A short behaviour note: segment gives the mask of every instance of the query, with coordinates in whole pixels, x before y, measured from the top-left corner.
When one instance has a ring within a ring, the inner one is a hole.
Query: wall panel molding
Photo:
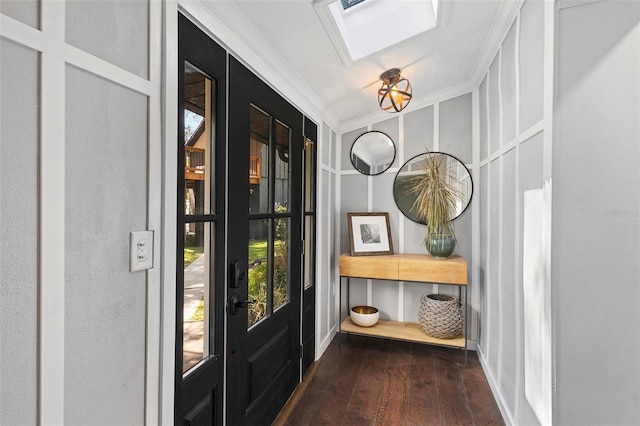
[[[381,175],[361,177],[366,186],[355,188],[353,180],[363,175],[345,165],[344,171],[338,166],[338,175],[341,179],[338,189],[342,194],[336,199],[350,202],[351,207],[338,206],[337,211],[342,225],[337,227],[344,233],[337,236],[342,242],[341,246],[345,247],[347,211],[386,211],[390,212],[391,230],[396,252],[425,253],[424,247],[419,245],[420,236],[412,238],[414,231],[423,232],[426,228],[407,219],[398,210],[391,192],[392,182],[396,174],[411,155],[406,154],[411,148],[411,141],[415,140],[417,134],[428,129],[429,135],[426,139],[434,144],[429,148],[438,151],[442,149],[448,152],[448,148],[442,148],[441,137],[446,125],[450,129],[453,121],[458,120],[460,126],[469,126],[469,140],[460,140],[465,132],[449,134],[456,140],[446,142],[448,147],[455,149],[458,144],[469,144],[467,152],[473,152],[474,124],[473,92],[469,91],[460,94],[457,89],[448,92],[447,96],[433,103],[409,111],[412,121],[408,128],[404,125],[409,122],[404,110],[390,119],[388,114],[373,114],[348,124],[346,128],[351,130],[341,133],[340,161],[348,161],[346,153],[353,138],[364,129],[380,129],[391,122],[398,128],[386,129],[399,136],[393,140],[396,146],[396,157],[397,167],[392,167]],[[394,320],[417,322],[417,305],[421,294],[439,292],[448,294],[451,290],[448,286],[429,283],[422,285],[409,285],[403,282],[389,282],[384,285],[379,285],[371,280],[366,280],[352,286],[351,303],[370,303],[385,301],[382,314]],[[468,348],[475,348],[478,328],[478,317],[479,307],[472,304],[480,299],[472,281],[468,295],[469,335]],[[457,252],[466,256],[469,263],[470,280],[474,280],[471,274],[473,258],[473,237],[471,231],[467,237],[462,240]],[[425,117],[429,117],[430,125],[423,127],[415,124]],[[470,214],[468,228],[472,228],[474,207],[464,214]],[[472,173],[476,167],[470,157],[466,164]],[[449,104],[445,109],[441,104],[459,98],[461,100]],[[352,191],[354,196],[345,198],[344,191]],[[460,122],[460,116],[466,117]]]
[[[65,169],[66,123],[74,118],[66,116],[65,107],[67,64],[148,97],[147,109],[148,123],[148,177],[156,183],[152,188],[150,183],[146,196],[148,204],[147,227],[159,229],[161,196],[160,183],[162,172],[160,165],[162,134],[161,112],[162,108],[162,76],[161,61],[162,53],[163,3],[149,1],[149,79],[145,79],[73,46],[66,42],[66,5],[64,1],[41,1],[41,29],[34,28],[4,14],[0,14],[0,36],[40,53],[40,111],[39,178],[40,185],[39,208],[39,346],[38,418],[41,424],[65,424],[65,345],[65,260],[65,188],[66,182]],[[159,401],[160,333],[160,267],[148,273],[149,287],[148,297],[146,383],[146,424],[158,424]],[[160,263],[160,238],[156,247],[156,264]]]
[[[483,228],[487,231],[486,247],[479,241],[478,251],[486,250],[486,266],[479,262],[474,265],[476,275],[481,275],[481,268],[485,268],[485,311],[482,316],[484,323],[480,324],[483,335],[479,342],[480,360],[507,424],[536,424],[537,420],[528,406],[524,395],[523,356],[523,338],[519,332],[523,329],[521,247],[522,210],[521,201],[522,183],[521,179],[523,159],[521,146],[531,140],[544,140],[544,158],[539,164],[539,170],[527,166],[526,172],[546,176],[551,159],[548,152],[551,142],[553,95],[553,78],[554,2],[544,2],[544,32],[540,30],[540,37],[544,36],[544,61],[535,69],[527,69],[527,78],[539,76],[544,79],[544,95],[545,105],[544,116],[534,123],[523,129],[520,115],[523,101],[535,103],[538,99],[523,99],[521,91],[522,73],[521,64],[523,52],[521,32],[522,10],[515,15],[512,23],[515,34],[515,47],[513,37],[507,42],[507,31],[501,43],[510,42],[510,48],[515,48],[515,68],[503,62],[510,56],[501,44],[486,71],[479,79],[486,89],[485,103],[477,102],[478,115],[487,121],[487,140],[488,148],[486,158],[475,157],[479,168],[488,167],[479,183],[490,190],[478,192],[485,195],[484,205],[487,211],[481,212],[474,228],[474,239],[480,239]],[[515,120],[515,136],[509,140],[501,140],[507,117]],[[504,250],[510,250],[511,244],[515,244],[514,264],[505,264],[510,258]],[[515,323],[516,340],[507,337],[506,333],[513,333],[505,325],[511,322]],[[509,217],[513,218],[513,229],[502,226],[504,219]],[[515,80],[515,88],[502,87],[502,82]],[[476,151],[481,151],[480,143],[482,136],[478,134]],[[541,13],[542,9],[529,8],[527,13]],[[515,103],[505,102],[505,97],[515,97]],[[523,9],[532,2],[528,0],[519,4]],[[514,185],[507,185],[505,179],[515,179]],[[515,188],[516,193],[505,193],[506,188]],[[509,303],[517,304],[511,309],[504,306]],[[497,222],[492,216],[494,209],[498,215]],[[479,132],[483,128],[480,122],[476,128]],[[490,237],[496,231],[498,235],[497,239]],[[505,158],[510,162],[507,170]],[[515,283],[511,277],[512,271],[515,276]],[[496,145],[496,136],[501,142]],[[491,149],[492,138],[495,149]],[[527,46],[532,45],[529,37]],[[505,72],[514,73],[507,76]]]
[[[41,112],[40,169],[40,323],[39,350],[40,354],[39,399],[40,406],[39,419],[43,424],[62,424],[66,421],[64,416],[65,340],[65,152],[65,70],[64,53],[61,52],[64,38],[65,20],[64,2],[42,2],[42,24],[43,32],[38,32],[42,38],[49,41],[42,43],[41,84],[40,102]]]

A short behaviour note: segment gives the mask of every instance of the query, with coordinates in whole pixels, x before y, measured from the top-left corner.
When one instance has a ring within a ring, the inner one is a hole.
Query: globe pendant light
[[[412,89],[409,81],[400,75],[400,69],[394,68],[386,71],[379,76],[382,81],[382,85],[378,91],[378,102],[381,109],[388,112],[399,112],[408,105],[412,97]]]

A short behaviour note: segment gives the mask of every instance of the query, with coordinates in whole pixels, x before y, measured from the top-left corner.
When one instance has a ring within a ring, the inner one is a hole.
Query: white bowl
[[[377,308],[368,306],[356,306],[351,308],[350,315],[351,319],[356,325],[364,327],[369,327],[374,325],[378,322],[379,318],[379,312]]]

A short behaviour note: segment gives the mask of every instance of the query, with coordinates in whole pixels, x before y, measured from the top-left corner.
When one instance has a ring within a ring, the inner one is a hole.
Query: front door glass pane
[[[304,288],[305,290],[309,288],[313,285],[314,277],[314,264],[315,258],[314,249],[315,245],[314,238],[314,216],[310,215],[305,215],[305,225],[304,248]]]
[[[303,281],[305,290],[314,285],[315,245],[314,238],[315,234],[315,143],[311,140],[305,137],[304,164],[304,200],[305,210],[304,233],[303,237],[304,241],[304,248]]]
[[[183,342],[183,374],[195,366],[209,355],[209,342],[213,332],[212,324],[208,321],[212,297],[209,278],[213,272],[211,265],[212,251],[210,250],[213,230],[209,223],[193,222],[185,224],[183,261],[184,269]]]
[[[258,322],[266,316],[268,312],[268,285],[269,281],[271,252],[269,243],[270,239],[270,219],[258,219],[249,221],[250,231],[248,253],[248,264],[249,268],[248,279],[248,300],[253,301],[248,306],[248,326],[250,327]]]
[[[213,352],[210,343],[213,339],[213,313],[210,308],[213,297],[211,293],[214,259],[212,242],[215,234],[215,222],[203,220],[202,216],[215,213],[213,193],[215,185],[212,163],[214,155],[212,142],[214,135],[213,107],[215,96],[215,82],[191,64],[185,62],[184,73],[184,137],[183,141],[184,153],[184,189],[183,210],[186,220],[182,226],[184,247],[183,254],[183,355],[183,373],[190,373]]]
[[[276,137],[275,142],[276,151],[275,160],[275,178],[274,211],[277,213],[287,212],[289,209],[290,185],[289,172],[290,134],[290,128],[277,120],[275,123],[275,133]]]
[[[314,170],[314,142],[306,138],[305,143],[305,148],[304,155],[305,159],[304,170],[305,171],[304,180],[305,185],[304,189],[305,199],[305,212],[311,212],[315,210],[314,202],[315,196],[315,184],[314,179],[315,175]]]
[[[185,67],[185,75],[184,134],[184,149],[185,215],[200,215],[214,213],[211,202],[215,185],[211,184],[213,158],[211,144],[214,128],[212,120],[212,99],[215,95],[215,86],[212,81],[191,65],[187,63]]]
[[[249,209],[250,213],[262,213],[269,212],[269,145],[271,130],[271,120],[268,114],[256,107],[252,105],[250,116],[250,142],[249,165],[249,198],[250,196]]]
[[[289,300],[288,282],[289,250],[289,218],[276,218],[275,223],[274,256],[273,296],[273,310],[275,311]]]

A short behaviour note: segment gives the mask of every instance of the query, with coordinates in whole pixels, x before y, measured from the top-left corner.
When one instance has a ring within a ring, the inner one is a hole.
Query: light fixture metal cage
[[[388,112],[399,112],[405,108],[409,103],[412,97],[412,88],[409,81],[400,75],[400,69],[394,68],[384,72],[379,76],[382,81],[382,85],[378,91],[378,103],[381,109]]]

